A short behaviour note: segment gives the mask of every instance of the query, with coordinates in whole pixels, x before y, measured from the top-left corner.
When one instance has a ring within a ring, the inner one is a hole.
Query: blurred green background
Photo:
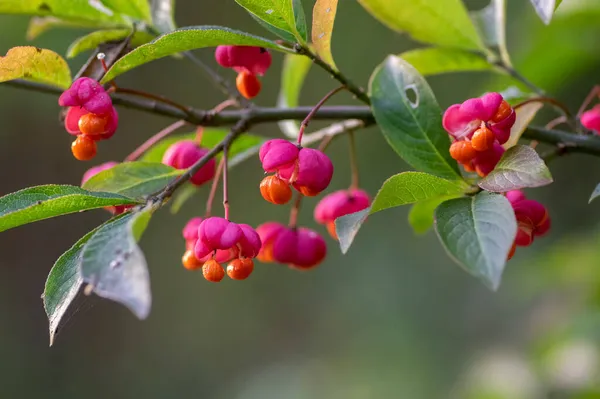
[[[356,398],[459,398],[476,399],[563,398],[600,398],[600,311],[600,248],[598,241],[599,204],[586,205],[589,195],[600,179],[599,161],[589,156],[569,155],[550,164],[556,183],[527,193],[547,205],[554,224],[550,234],[529,248],[521,249],[507,266],[500,292],[492,293],[457,267],[445,254],[433,231],[418,238],[406,223],[408,208],[397,208],[372,216],[362,229],[349,253],[344,257],[330,239],[328,259],[314,271],[302,273],[277,265],[258,265],[250,280],[209,285],[200,274],[186,271],[179,262],[185,247],[180,231],[188,218],[202,213],[208,189],[192,200],[174,217],[164,210],[155,216],[141,243],[150,267],[154,300],[151,316],[141,323],[122,306],[93,298],[78,302],[52,348],[48,347],[47,322],[40,298],[46,276],[55,259],[79,238],[108,217],[102,210],[44,221],[1,233],[0,247],[0,398],[153,398],[182,397],[255,399]],[[527,1],[508,1],[508,46],[521,73],[575,110],[600,76],[600,2],[564,0],[550,27],[542,24]],[[2,195],[32,185],[52,183],[77,184],[90,163],[76,162],[69,152],[71,137],[59,126],[57,98],[0,85],[0,191]],[[352,0],[340,0],[332,48],[338,66],[357,83],[365,85],[372,70],[385,56],[419,46],[407,36],[388,31]],[[200,108],[209,108],[222,100],[222,96],[194,65],[184,60],[165,58],[118,78],[120,85],[161,94]],[[257,187],[263,173],[256,158],[231,172],[231,202],[233,219],[256,225],[268,220],[287,221],[288,207],[275,207],[262,200]],[[271,37],[232,1],[178,0],[176,18],[180,26],[207,24],[227,26]],[[407,169],[375,128],[357,133],[362,186],[374,194],[386,177]],[[162,117],[121,109],[121,125],[115,138],[101,144],[95,163],[121,159],[143,140],[171,122]],[[428,78],[443,108],[484,91],[499,81],[487,73],[462,73]],[[0,16],[0,54],[17,45],[25,45],[26,17]],[[310,72],[300,103],[313,104],[336,84],[316,67]],[[329,148],[337,170],[329,191],[345,187],[349,181],[346,140],[342,137]],[[85,31],[53,30],[32,43],[64,54],[70,42]],[[273,106],[278,92],[281,56],[276,54],[257,102]],[[312,220],[313,198],[302,208],[300,223],[325,231]],[[276,126],[260,125],[253,132],[272,137],[280,134]],[[338,95],[331,104],[352,103],[350,96]],[[481,9],[487,1],[468,1],[471,10]],[[75,73],[87,54],[71,61]],[[211,50],[198,53],[213,64]],[[553,115],[540,112],[541,123]],[[308,13],[313,1],[303,0]]]

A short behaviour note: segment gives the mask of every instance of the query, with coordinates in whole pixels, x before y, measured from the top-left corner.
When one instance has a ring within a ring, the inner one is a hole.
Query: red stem
[[[129,162],[137,160],[141,155],[157,143],[187,123],[186,121],[180,120],[166,127],[143,143],[124,159],[124,162]]]
[[[225,146],[223,149],[223,155],[222,159],[223,167],[223,197],[224,215],[225,219],[229,220],[229,211],[228,188],[228,158],[229,146]]]
[[[212,210],[212,206],[216,193],[221,174],[223,169],[224,163],[224,158],[222,158],[219,163],[214,177],[212,183],[208,199],[207,198],[205,218],[211,217]]]
[[[298,137],[297,141],[300,146],[305,128],[307,127],[311,119],[324,104],[327,100],[340,91],[346,88],[346,86],[341,86],[332,90],[323,97],[314,107],[305,118],[302,122],[299,129]]]
[[[581,115],[596,96],[600,95],[600,86],[597,85],[591,90],[580,107],[578,111],[577,115],[578,119]]]

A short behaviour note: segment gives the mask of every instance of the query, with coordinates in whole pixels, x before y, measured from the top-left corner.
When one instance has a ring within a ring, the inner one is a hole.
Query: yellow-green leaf
[[[442,46],[476,50],[481,50],[485,49],[481,39],[478,35],[473,23],[470,19],[462,0],[359,0],[360,4],[378,20],[392,29],[409,34],[417,40]]]
[[[491,70],[493,67],[486,59],[475,53],[464,50],[434,47],[423,48],[412,50],[405,52],[400,55],[403,59],[409,63],[423,75],[432,75],[445,73],[469,71],[478,71]]]
[[[338,0],[317,0],[313,9],[312,36],[313,45],[317,53],[321,58],[325,62],[337,69],[331,52],[331,44],[333,29],[337,8]]]
[[[127,29],[116,29],[112,30],[99,30],[79,38],[70,45],[67,51],[67,58],[73,58],[82,52],[94,49],[103,43],[124,39],[130,35],[131,30]],[[134,47],[147,43],[152,40],[155,36],[143,31],[137,31],[133,36],[130,43]]]
[[[63,88],[68,88],[71,83],[71,75],[70,70],[65,60],[59,55],[53,51],[30,46],[12,47],[4,57],[0,57],[0,82],[10,81],[16,79],[25,79],[45,83]]]

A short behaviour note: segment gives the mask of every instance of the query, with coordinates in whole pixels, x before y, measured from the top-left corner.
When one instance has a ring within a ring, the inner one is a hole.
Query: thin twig
[[[523,101],[513,107],[515,110],[527,104],[538,102],[541,103],[548,103],[561,110],[564,115],[568,118],[572,118],[572,114],[566,105],[555,99],[550,97],[534,97],[536,98],[531,98]]]
[[[301,145],[304,132],[309,123],[311,119],[318,111],[324,104],[327,100],[340,91],[345,88],[345,86],[341,86],[332,90],[325,95],[313,108],[305,118],[302,122],[299,129],[297,143]]]
[[[223,164],[222,176],[223,182],[223,196],[224,218],[229,220],[229,214],[230,206],[229,208],[228,181],[228,162],[229,144],[224,145],[222,158]]]
[[[340,72],[325,62],[316,54],[306,47],[297,44],[294,49],[298,54],[307,56],[317,65],[330,74],[333,78],[337,80],[361,101],[368,105],[370,104],[370,99],[363,89],[357,86]]]
[[[227,110],[211,116],[208,111],[190,108],[192,115],[187,115],[176,107],[146,99],[134,98],[129,98],[115,94],[112,103],[149,113],[185,120],[193,125],[216,126],[224,126],[237,124],[242,120],[253,125],[261,123],[285,120],[303,120],[314,107],[277,108],[273,107],[253,107],[250,116],[247,110]],[[576,135],[566,131],[544,129],[540,127],[530,126],[525,132],[525,137],[550,144],[565,143],[575,143],[576,147],[568,149],[571,152],[585,153],[600,156],[600,138],[592,135]],[[313,120],[359,120],[366,125],[375,123],[369,106],[324,106],[313,116]],[[38,83],[20,80],[5,82],[4,85],[18,87],[56,95],[60,95],[63,89]],[[305,146],[315,142],[310,134],[302,140]],[[340,129],[340,125],[336,125],[336,129]]]
[[[156,134],[147,140],[137,148],[129,155],[124,159],[124,162],[129,162],[137,160],[140,156],[148,150],[157,143],[183,126],[188,123],[186,121],[180,120],[166,127]]]
[[[349,130],[348,135],[349,147],[349,155],[351,170],[351,182],[350,189],[359,189],[359,174],[356,148],[354,132]]]
[[[515,79],[522,83],[535,93],[541,96],[545,96],[545,92],[526,78],[520,73],[512,67],[505,65],[501,63],[497,63],[496,66],[500,69],[504,71]]]
[[[193,115],[188,107],[187,107],[169,99],[161,96],[134,89],[115,87],[114,91],[119,93],[133,95],[144,98],[164,103],[172,106],[177,108],[185,113],[189,116]]]
[[[216,193],[218,185],[223,168],[224,162],[224,158],[221,158],[216,170],[215,175],[212,182],[210,191],[208,199],[207,199],[205,216],[206,218],[211,216],[212,210],[212,206]]]
[[[597,85],[593,87],[593,88],[587,96],[581,105],[577,113],[577,117],[578,119],[588,106],[594,99],[596,97],[600,94],[600,86]]]
[[[288,225],[289,228],[295,229],[297,225],[297,221],[303,197],[302,193],[297,192],[296,199],[290,210],[290,215]]]

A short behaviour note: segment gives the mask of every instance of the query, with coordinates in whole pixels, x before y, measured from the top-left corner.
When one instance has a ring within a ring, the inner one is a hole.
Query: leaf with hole
[[[83,23],[96,22],[100,24],[104,27],[126,27],[131,26],[131,20],[127,17],[119,13],[112,10],[99,1],[81,0],[21,0],[7,1],[0,1],[0,14],[24,14],[40,16],[52,16],[72,22],[79,22]]]
[[[442,112],[431,89],[423,77],[407,62],[396,56],[388,56],[384,62],[376,68],[371,77],[369,85],[369,94],[371,99],[373,114],[384,136],[393,149],[408,163],[416,169],[425,172],[447,179],[458,180],[462,179],[456,162],[449,154],[450,141],[448,135],[442,127],[441,117]]]
[[[461,0],[359,0],[360,4],[377,19],[385,25],[394,30],[408,33],[417,40],[442,46],[475,50],[483,50],[484,46],[476,31],[464,5]]]
[[[556,0],[530,0],[536,12],[544,24],[548,25],[551,21],[555,10],[558,5]]]
[[[269,40],[243,32],[217,26],[194,26],[178,29],[160,36],[151,42],[138,47],[127,54],[114,63],[104,77],[100,83],[105,83],[130,70],[152,61],[183,52],[197,49],[222,45],[257,46],[287,52],[293,51]]]
[[[553,181],[551,174],[545,163],[539,156],[535,150],[528,146],[522,145],[517,145],[509,149],[505,152],[493,171],[480,181],[478,185],[485,190],[495,192],[504,192],[529,187],[540,187],[552,183]]]
[[[70,70],[65,60],[59,55],[53,51],[30,46],[24,46],[10,48],[4,57],[0,57],[0,82],[3,82],[18,79],[24,79],[48,84],[62,88],[68,88],[71,83],[71,75]]]
[[[305,16],[302,6],[301,0],[236,0],[236,2],[244,8],[264,26],[273,33],[288,41],[294,42],[298,40],[302,43],[306,43],[307,35],[307,30]]]
[[[300,55],[285,54],[281,75],[281,86],[278,99],[277,106],[281,108],[289,108],[298,106],[299,102],[300,93],[306,77],[313,62],[308,57]],[[291,120],[278,121],[280,128],[285,135],[290,138],[297,137],[299,130],[299,123]]]
[[[179,170],[165,164],[152,162],[125,162],[103,171],[90,178],[82,187],[87,190],[96,192],[97,191],[114,193],[123,195],[132,198],[138,198],[142,200],[149,195],[155,193],[163,188],[174,179],[183,174],[184,170]]]
[[[419,202],[415,203],[411,208],[408,215],[408,221],[415,233],[420,235],[425,233],[434,225],[434,214],[435,210],[441,203],[451,199],[459,197],[458,195],[453,195],[451,196],[442,196]]]
[[[114,218],[88,233],[74,244],[71,248],[59,257],[52,268],[48,276],[42,296],[44,306],[49,322],[50,346],[53,344],[56,333],[67,310],[77,295],[82,285],[82,279],[79,273],[79,264],[81,260],[81,255],[83,247],[95,233],[99,228],[113,223],[125,215],[121,215]]]
[[[498,289],[509,251],[514,241],[517,231],[517,225],[513,209],[510,203],[503,195],[482,192],[474,196],[452,199],[444,202],[438,206],[435,212],[435,223],[436,231],[445,249],[454,260],[470,274],[477,278],[493,291]]]
[[[331,51],[331,43],[335,18],[337,10],[338,0],[317,0],[314,6],[313,11],[312,36],[312,41],[315,51],[321,59],[335,69],[337,69]]]
[[[453,49],[437,47],[428,47],[430,48],[413,49],[399,55],[423,75],[431,75],[454,72],[477,71],[488,71],[493,69],[492,65],[484,58],[480,55],[470,52],[458,49]]]
[[[71,213],[87,210],[119,205],[131,205],[138,204],[135,200],[118,194],[99,192],[91,192],[78,187],[65,185],[47,185],[27,188],[4,196],[0,198],[0,232],[29,223]]]
[[[71,44],[67,50],[67,58],[72,58],[85,51],[96,49],[100,44],[112,41],[116,41],[124,39],[130,35],[131,31],[127,29],[115,29],[113,30],[101,30],[90,33],[77,39]],[[154,36],[144,31],[138,31],[133,36],[130,43],[133,47],[136,47],[149,42],[154,38]]]
[[[151,296],[149,275],[145,258],[137,244],[148,224],[152,214],[151,209],[146,208],[140,211],[127,213],[122,217],[100,227],[84,246],[82,251],[79,271],[84,283],[87,283],[98,296],[118,302],[126,306],[140,319],[145,319],[149,314],[151,306]]]
[[[347,251],[352,243],[367,215],[394,207],[422,202],[441,197],[459,196],[465,193],[469,187],[464,181],[451,181],[435,176],[420,172],[404,172],[393,176],[385,181],[373,200],[370,209],[341,217],[336,220],[336,231],[343,254]]]

